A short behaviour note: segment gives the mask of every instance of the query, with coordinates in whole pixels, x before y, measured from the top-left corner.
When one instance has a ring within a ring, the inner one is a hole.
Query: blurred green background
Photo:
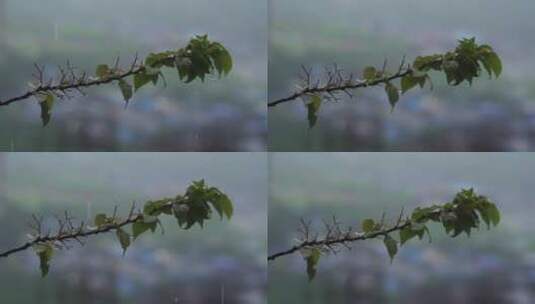
[[[509,2],[497,0],[406,0],[400,1],[336,0],[330,1],[308,0],[271,0],[269,8],[270,19],[269,70],[269,101],[284,97],[295,91],[301,64],[321,72],[324,67],[336,63],[347,72],[360,73],[365,66],[371,65],[381,67],[386,57],[392,69],[397,68],[404,54],[410,62],[417,56],[446,51],[456,46],[457,39],[475,36],[478,42],[492,45],[503,61],[504,71],[499,80],[489,80],[485,74],[470,87],[465,84],[458,87],[448,87],[442,75],[433,76],[434,90],[413,90],[401,98],[392,114],[383,88],[356,90],[353,100],[344,95],[339,103],[324,103],[321,107],[317,126],[308,131],[305,107],[300,100],[269,109],[269,145],[271,151],[529,151],[535,149],[535,78],[532,51],[535,46],[533,14],[535,2],[528,0]]]
[[[133,200],[140,206],[147,200],[171,196],[182,193],[192,180],[204,178],[208,184],[218,187],[230,196],[235,206],[235,214],[231,221],[220,221],[218,216],[207,222],[204,229],[195,227],[187,231],[178,229],[175,218],[169,217],[164,223],[165,233],[145,234],[135,241],[124,256],[114,233],[86,239],[86,245],[81,247],[75,242],[72,249],[57,252],[52,261],[50,273],[45,279],[40,278],[38,257],[30,250],[0,260],[0,303],[86,303],[176,303],[199,304],[228,303],[266,304],[267,192],[267,168],[265,154],[259,153],[172,154],[168,153],[56,153],[42,154],[0,153],[0,246],[3,250],[25,242],[32,214],[45,215],[45,224],[54,225],[53,215],[62,215],[65,209],[79,220],[91,221],[97,213],[113,213],[114,206],[118,206],[119,214],[127,214]]]
[[[319,233],[322,227],[322,219],[330,220],[333,215],[348,226],[358,227],[364,218],[380,218],[384,211],[387,219],[396,219],[403,206],[408,213],[415,207],[447,202],[462,188],[474,187],[478,193],[486,195],[498,205],[502,215],[502,222],[488,232],[486,227],[474,232],[470,238],[463,235],[453,239],[446,236],[440,226],[431,226],[432,244],[425,241],[411,241],[400,249],[392,264],[381,241],[373,240],[354,243],[352,250],[325,257],[320,260],[318,272],[313,282],[308,282],[305,262],[299,254],[280,258],[268,264],[268,298],[270,303],[341,303],[394,303],[398,304],[431,303],[441,304],[506,303],[522,304],[535,302],[535,240],[532,226],[534,214],[533,187],[535,160],[533,155],[522,153],[356,153],[272,153],[270,167],[270,189],[268,229],[269,254],[289,248],[297,234],[300,219],[311,220]]]
[[[265,151],[267,133],[265,102],[267,86],[267,10],[265,1],[229,0],[222,1],[196,0],[167,0],[145,1],[136,0],[92,1],[54,0],[47,1],[33,0],[23,1],[0,0],[0,100],[21,94],[32,77],[34,63],[42,64],[50,72],[69,61],[78,68],[93,73],[97,64],[113,64],[115,56],[119,56],[124,64],[128,64],[137,52],[141,57],[151,52],[183,47],[193,35],[208,34],[210,39],[224,43],[234,58],[234,69],[228,78],[219,79],[215,76],[203,83],[199,81],[189,84],[180,83],[175,71],[166,72],[168,87],[144,88],[138,92],[126,110],[119,90],[115,85],[88,89],[85,96],[58,102],[55,107],[50,125],[42,129],[39,114],[40,108],[34,99],[0,109],[0,151]]]

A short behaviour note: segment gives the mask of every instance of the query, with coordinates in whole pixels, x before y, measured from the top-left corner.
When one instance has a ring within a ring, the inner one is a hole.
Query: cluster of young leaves
[[[208,39],[207,35],[193,37],[186,47],[173,51],[169,51],[157,53],[152,53],[148,55],[140,72],[135,74],[133,79],[135,92],[148,83],[157,84],[159,78],[164,76],[160,69],[164,67],[176,69],[180,80],[188,83],[198,78],[203,82],[207,75],[217,72],[219,76],[227,75],[232,69],[233,64],[231,55],[225,47],[218,42],[213,42]],[[127,102],[127,95],[125,99]]]
[[[442,225],[447,235],[455,238],[463,232],[469,237],[473,229],[479,229],[482,222],[489,228],[497,225],[500,221],[500,213],[496,205],[486,197],[475,193],[473,189],[464,189],[455,195],[452,201],[445,204],[415,209],[410,216],[403,220],[401,219],[393,226],[387,227],[383,221],[376,221],[372,219],[365,219],[361,225],[361,232],[356,234],[357,236],[349,240],[343,240],[343,242],[382,238],[387,252],[392,262],[400,247],[413,238],[423,239],[426,233],[430,238],[428,223],[437,223]],[[312,280],[315,276],[320,258],[327,250],[321,246],[305,247],[301,252],[306,262],[308,278]]]
[[[492,47],[486,44],[480,45],[476,43],[475,38],[466,38],[459,41],[458,45],[455,50],[443,54],[439,54],[417,57],[409,68],[408,73],[401,78],[401,92],[404,93],[418,85],[423,88],[427,81],[430,81],[429,72],[434,71],[444,72],[448,85],[457,86],[465,81],[471,86],[475,77],[479,77],[484,69],[490,78],[494,77],[498,78],[502,71],[502,66],[500,58],[494,51]],[[391,89],[386,88],[392,108],[394,107],[399,97],[394,93],[389,93]],[[393,84],[387,83],[387,88],[389,85],[397,92],[398,90]]]
[[[344,83],[340,84],[341,90],[353,89],[359,87],[375,86],[380,84],[384,84],[384,89],[393,111],[402,94],[418,86],[422,89],[428,83],[432,86],[432,81],[429,72],[436,71],[444,73],[448,84],[453,86],[457,86],[465,81],[471,85],[474,79],[480,76],[484,69],[490,77],[498,78],[502,71],[502,62],[491,46],[484,44],[479,46],[473,38],[466,38],[459,41],[455,49],[444,54],[436,54],[428,56],[419,56],[410,64],[394,72],[387,71],[385,67],[378,69],[372,66],[365,67],[362,72],[362,82],[351,86]],[[318,113],[323,99],[320,91],[312,94],[307,94],[308,100],[305,104],[307,108],[309,127],[313,127],[317,121]],[[399,84],[394,83],[399,79]],[[328,89],[333,92],[333,87]]]
[[[133,66],[131,70],[125,71],[117,66],[110,66],[106,64],[98,65],[95,72],[95,76],[89,83],[82,86],[98,85],[116,81],[127,106],[136,91],[148,84],[157,85],[159,80],[162,79],[165,85],[165,79],[161,68],[169,68],[176,69],[180,80],[186,83],[189,83],[197,79],[204,81],[207,75],[216,74],[220,77],[228,75],[232,69],[233,65],[233,61],[229,52],[221,43],[210,41],[207,35],[193,37],[186,46],[180,49],[156,53],[150,53],[138,67]],[[49,91],[39,92],[36,96],[41,107],[41,115],[43,126],[46,126],[50,120],[52,108],[54,104],[55,97],[54,90]]]
[[[77,238],[99,233],[115,230],[115,234],[124,254],[128,248],[139,236],[148,231],[155,232],[158,224],[161,226],[160,216],[165,215],[175,216],[179,227],[186,230],[197,224],[203,229],[205,221],[211,219],[215,210],[222,220],[225,216],[229,221],[233,214],[233,204],[228,196],[215,187],[208,187],[203,180],[192,182],[183,195],[179,195],[173,198],[168,198],[152,201],[147,201],[144,205],[142,212],[132,215],[126,219],[122,219],[116,216],[109,216],[103,213],[97,214],[94,219],[94,226],[89,227],[85,230],[80,229],[72,233],[72,238]],[[32,246],[40,261],[41,273],[43,277],[47,275],[57,240],[52,239],[46,242],[41,242]]]
[[[217,188],[213,187],[208,187],[205,183],[203,179],[192,183],[187,189],[184,195],[179,195],[172,200],[174,201],[170,204],[168,199],[147,202],[143,209],[143,221],[136,222],[134,226],[134,238],[136,238],[143,232],[149,229],[153,230],[157,227],[153,224],[161,214],[173,215],[177,219],[178,226],[186,230],[197,224],[202,228],[204,225],[204,221],[211,219],[213,214],[213,210],[222,218],[230,219],[233,214],[233,205],[229,197]]]

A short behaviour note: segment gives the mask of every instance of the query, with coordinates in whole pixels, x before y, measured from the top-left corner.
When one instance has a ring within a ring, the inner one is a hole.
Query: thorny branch
[[[397,79],[401,79],[401,92],[404,93],[417,85],[423,88],[427,81],[432,82],[428,72],[433,71],[439,71],[445,74],[448,85],[456,86],[465,81],[471,85],[474,78],[479,77],[484,69],[490,77],[499,77],[502,71],[502,61],[490,45],[476,43],[475,37],[460,39],[455,49],[442,54],[436,54],[425,56],[419,56],[410,64],[405,63],[404,56],[396,72],[387,71],[387,61],[385,60],[381,71],[373,67],[366,67],[362,73],[362,78],[357,78],[352,74],[347,75],[340,69],[336,65],[330,69],[318,80],[312,79],[310,70],[305,69],[301,79],[302,84],[298,87],[296,92],[287,97],[268,102],[268,107],[273,107],[279,104],[295,100],[299,98],[316,96],[315,100],[308,105],[310,118],[312,117],[311,126],[315,122],[318,109],[322,99],[338,101],[340,93],[345,93],[352,98],[351,91],[360,88],[384,84],[390,103],[393,108],[399,99],[399,90],[392,82]]]
[[[136,90],[149,83],[156,85],[161,77],[165,86],[165,77],[161,70],[163,67],[176,69],[180,80],[187,83],[197,79],[204,81],[207,75],[214,74],[225,77],[231,71],[233,64],[231,55],[221,43],[209,40],[207,35],[197,35],[191,39],[187,45],[182,48],[156,53],[151,53],[144,59],[139,59],[137,54],[130,64],[124,67],[120,66],[120,60],[118,56],[113,66],[105,64],[98,65],[95,74],[91,76],[68,63],[64,66],[59,66],[54,76],[48,76],[44,67],[35,64],[36,71],[33,75],[34,80],[29,85],[31,89],[20,95],[4,100],[0,100],[0,106],[6,106],[15,102],[23,100],[33,96],[37,98],[41,106],[41,117],[45,126],[50,119],[51,111],[55,98],[61,99],[70,98],[72,94],[77,93],[85,95],[84,90],[89,87],[102,85],[117,81],[122,94],[127,105]],[[133,75],[133,87],[126,78]]]
[[[314,277],[320,255],[331,253],[335,254],[343,247],[350,249],[353,242],[381,237],[392,260],[398,250],[398,243],[400,247],[407,241],[415,237],[422,239],[426,233],[430,237],[429,229],[425,224],[430,223],[440,223],[448,236],[455,237],[464,232],[469,237],[473,229],[479,229],[481,223],[486,223],[488,230],[492,226],[496,226],[500,221],[500,212],[494,203],[485,196],[477,194],[474,188],[460,190],[451,201],[443,204],[437,204],[426,207],[418,207],[409,215],[405,217],[403,208],[395,221],[391,224],[385,223],[385,213],[377,224],[373,219],[363,219],[361,232],[355,230],[351,227],[344,228],[334,216],[331,223],[324,222],[325,232],[321,238],[318,233],[313,233],[309,222],[302,221],[299,231],[300,235],[294,247],[267,256],[269,262],[283,256],[292,254],[299,251],[307,261],[307,270],[310,280]],[[394,232],[399,232],[399,242],[390,235]]]
[[[159,217],[164,214],[174,216],[180,229],[188,230],[196,224],[202,228],[205,221],[212,218],[213,213],[218,213],[222,220],[225,216],[229,221],[233,214],[234,207],[230,198],[216,187],[207,186],[203,179],[191,182],[183,195],[179,194],[173,198],[166,198],[146,201],[142,209],[137,209],[134,202],[126,218],[118,217],[116,206],[111,217],[102,212],[96,215],[92,225],[88,225],[82,221],[78,224],[74,224],[74,219],[66,211],[62,217],[55,216],[57,223],[56,228],[46,230],[42,217],[32,216],[32,221],[29,225],[33,232],[27,235],[29,239],[26,243],[0,253],[0,259],[32,247],[40,260],[41,275],[45,277],[48,273],[50,268],[50,262],[54,253],[55,249],[69,249],[71,242],[77,241],[80,245],[84,245],[84,238],[94,235],[114,231],[123,250],[123,257],[128,248],[136,238],[148,231],[155,232],[158,224],[164,234],[163,226]],[[122,227],[131,224],[131,234]]]
[[[274,100],[268,103],[268,107],[274,107],[280,104],[292,101],[313,94],[323,94],[327,100],[339,101],[339,94],[345,94],[351,98],[353,97],[352,91],[359,88],[371,87],[387,83],[405,76],[411,74],[413,70],[410,65],[405,64],[405,59],[403,59],[396,73],[390,75],[386,74],[387,60],[384,61],[382,72],[384,76],[370,80],[361,79],[356,77],[353,73],[347,74],[335,64],[331,67],[326,67],[323,77],[313,77],[311,69],[302,66],[302,72],[300,76],[301,85],[297,85],[297,89],[293,94],[286,97]]]
[[[129,224],[132,224],[143,219],[143,215],[141,211],[136,209],[135,204],[132,204],[127,217],[121,221],[117,214],[117,206],[114,211],[109,223],[96,227],[88,225],[83,221],[76,225],[73,217],[66,211],[62,217],[56,216],[55,219],[57,223],[57,230],[53,234],[44,227],[43,217],[34,215],[32,217],[32,222],[28,224],[33,231],[29,236],[31,239],[25,243],[13,248],[0,253],[0,258],[4,258],[15,253],[23,251],[36,245],[47,243],[52,243],[58,249],[69,249],[71,242],[77,242],[81,245],[84,245],[84,238],[103,233],[114,231]],[[173,202],[170,200],[167,204],[171,205]]]
[[[341,223],[333,216],[331,222],[323,222],[325,231],[322,237],[316,232],[312,232],[311,223],[302,219],[298,230],[299,236],[296,245],[288,249],[274,253],[268,256],[268,261],[272,261],[280,257],[292,254],[308,248],[320,248],[322,251],[335,254],[339,252],[341,248],[350,249],[353,242],[376,238],[380,236],[384,236],[396,231],[399,231],[406,227],[411,225],[412,221],[409,219],[404,219],[404,213],[402,209],[394,225],[386,226],[385,221],[385,214],[383,213],[380,223],[381,229],[368,233],[356,231],[353,227],[343,227]]]
[[[0,101],[0,106],[6,106],[15,102],[27,99],[33,96],[37,96],[44,93],[51,93],[56,97],[60,99],[71,98],[73,93],[85,95],[84,89],[93,86],[98,86],[120,80],[133,75],[143,72],[145,68],[136,54],[131,63],[127,66],[122,68],[119,66],[120,58],[117,56],[113,69],[114,73],[104,77],[91,76],[75,67],[68,61],[65,66],[58,66],[58,70],[57,75],[48,78],[45,73],[45,67],[34,64],[36,70],[33,74],[34,81],[30,84],[31,89],[21,95]],[[169,60],[174,60],[175,56],[171,56],[160,61]]]

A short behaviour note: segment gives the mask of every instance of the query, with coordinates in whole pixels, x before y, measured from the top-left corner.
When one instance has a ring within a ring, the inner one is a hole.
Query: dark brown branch
[[[6,106],[15,102],[27,99],[33,96],[50,92],[55,94],[59,93],[62,96],[68,96],[68,93],[72,91],[77,91],[82,93],[82,89],[95,86],[99,86],[104,84],[108,84],[114,81],[118,81],[127,77],[143,72],[145,68],[143,64],[138,64],[137,55],[128,69],[124,71],[119,71],[118,66],[118,58],[115,62],[114,70],[120,72],[102,78],[94,77],[90,79],[84,71],[81,75],[76,75],[73,67],[68,62],[65,69],[60,67],[60,77],[58,77],[57,84],[53,84],[53,78],[47,81],[44,79],[43,70],[36,65],[36,67],[38,74],[34,75],[38,82],[38,86],[20,95],[1,101],[0,102],[0,106]],[[162,62],[166,60],[173,60],[177,57],[172,55],[169,57],[161,60]]]
[[[399,71],[395,74],[387,77],[378,78],[371,81],[361,80],[350,80],[343,83],[338,83],[335,85],[328,83],[322,86],[308,86],[302,89],[287,97],[275,100],[268,103],[268,107],[274,107],[282,103],[289,102],[297,99],[304,96],[312,94],[322,94],[324,93],[329,94],[345,92],[348,93],[348,91],[360,88],[374,86],[392,81],[393,80],[401,78],[411,73],[413,71],[409,68]]]
[[[398,220],[397,224],[395,226],[388,228],[368,233],[343,233],[340,237],[334,238],[326,236],[325,238],[319,239],[310,240],[306,240],[286,250],[275,253],[268,256],[268,261],[272,261],[278,258],[283,256],[290,255],[303,249],[313,247],[331,247],[335,245],[346,245],[353,242],[376,238],[380,236],[386,235],[392,232],[399,231],[412,223],[409,220],[405,221]]]
[[[396,254],[398,243],[389,234],[400,230],[400,246],[412,238],[418,236],[421,240],[426,231],[431,241],[429,230],[426,224],[430,222],[441,223],[447,235],[455,237],[462,233],[470,236],[472,229],[478,229],[481,222],[485,223],[489,229],[500,222],[500,213],[496,205],[485,196],[476,194],[472,188],[462,190],[456,194],[453,200],[447,203],[423,208],[416,208],[409,217],[404,215],[404,208],[394,222],[390,225],[385,225],[385,212],[377,224],[373,219],[367,219],[362,222],[363,232],[354,231],[351,227],[344,229],[334,216],[331,224],[324,221],[325,233],[320,239],[317,233],[311,233],[310,223],[301,220],[301,225],[298,231],[301,235],[294,246],[288,249],[268,255],[268,261],[272,261],[280,257],[292,254],[300,250],[307,260],[307,249],[315,250],[315,254],[322,253],[337,253],[341,246],[350,249],[352,242],[383,237],[391,258]],[[390,250],[393,245],[395,250]]]
[[[75,227],[72,223],[71,219],[66,213],[64,222],[58,219],[59,225],[58,232],[53,235],[41,235],[41,219],[33,216],[35,223],[32,227],[37,231],[38,235],[35,238],[19,246],[0,252],[0,258],[7,257],[12,254],[23,251],[33,246],[45,243],[50,243],[60,244],[64,246],[67,241],[76,241],[81,243],[80,239],[91,236],[117,230],[127,225],[132,224],[143,219],[143,214],[140,212],[135,212],[135,207],[133,204],[127,218],[119,222],[115,222],[117,218],[116,214],[116,210],[111,218],[113,222],[98,227],[92,228],[88,227],[82,222],[79,226]],[[171,201],[166,204],[167,207],[174,203]]]
[[[116,224],[110,224],[102,227],[95,230],[79,230],[75,232],[68,234],[59,234],[51,236],[39,237],[25,243],[17,247],[8,250],[4,252],[0,253],[0,257],[7,257],[12,254],[25,250],[35,245],[42,243],[60,241],[58,242],[63,242],[71,240],[77,240],[81,238],[112,231],[120,228],[126,225],[131,224],[135,222],[141,218],[139,214],[132,218],[127,219],[120,223]]]

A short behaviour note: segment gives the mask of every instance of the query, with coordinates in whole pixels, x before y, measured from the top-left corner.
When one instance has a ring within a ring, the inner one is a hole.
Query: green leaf
[[[131,85],[126,81],[124,79],[120,79],[122,80],[119,80],[119,86],[126,104],[128,104],[129,100],[132,98],[133,94],[133,89]]]
[[[42,277],[44,277],[48,274],[50,266],[50,261],[53,255],[53,247],[49,244],[38,244],[33,247],[40,260],[40,268]]]
[[[397,253],[398,247],[397,249],[397,244],[396,240],[391,237],[387,234],[384,238],[384,244],[390,257],[392,263],[394,257]]]
[[[399,92],[396,86],[388,82],[385,86],[385,90],[387,94],[392,110],[393,110],[395,106],[399,99]]]
[[[420,83],[420,79],[416,77],[415,78],[412,74],[408,74],[404,76],[403,76],[401,80],[401,89],[403,94],[405,93]],[[425,82],[425,77],[424,80]]]
[[[432,90],[433,86],[431,79],[428,74],[424,74],[424,75],[420,77],[416,77],[417,81],[418,79],[418,83],[420,87],[420,88],[424,88],[425,84],[427,79],[429,79],[430,85]]]
[[[157,225],[157,221],[155,222],[150,223],[146,223],[142,221],[136,221],[132,226],[133,239],[136,240],[138,236],[150,229],[153,233],[155,230]]]
[[[148,224],[154,224],[158,222],[158,216],[144,215],[143,214],[142,222]]]
[[[180,201],[175,203],[173,208],[174,214],[180,227],[185,229],[189,229],[196,223],[203,228],[204,221],[210,219],[211,215],[211,210],[208,204],[210,197],[207,192],[207,188],[205,186],[204,179],[199,181],[194,181],[188,188],[185,195]]]
[[[152,81],[155,85],[159,77],[159,69],[157,73],[154,73],[154,69],[150,69],[146,68],[145,69],[134,75],[134,85],[135,91],[137,91],[142,87]]]
[[[186,83],[188,83],[194,80],[198,77],[202,81],[204,81],[206,75],[210,73],[212,68],[213,67],[209,57],[205,54],[203,50],[199,50],[192,53],[190,58],[192,62],[189,73]]]
[[[161,69],[159,68],[150,67],[146,66],[144,70],[144,73],[149,76],[157,76],[161,74]],[[155,79],[150,79],[152,80],[155,85],[157,83],[153,80]]]
[[[231,201],[225,194],[221,193],[217,189],[215,190],[219,193],[212,198],[212,204],[214,208],[222,218],[223,214],[224,215],[228,218],[226,219],[231,219],[231,218],[233,214],[233,206]]]
[[[119,227],[116,231],[116,236],[117,234],[118,239],[123,250],[123,257],[125,254],[127,249],[130,245],[131,241],[130,239],[130,235],[126,232],[120,228]]]
[[[362,223],[362,229],[364,233],[368,233],[374,231],[375,229],[375,223],[373,219],[365,219]]]
[[[493,204],[491,202],[487,208],[487,213],[489,217],[491,223],[495,226],[499,224],[500,220],[500,213],[496,206]]]
[[[309,281],[313,280],[317,272],[317,265],[320,259],[321,255],[321,251],[317,248],[312,248],[304,257],[306,261],[307,265],[307,273]]]
[[[430,69],[438,71],[442,69],[442,65],[443,57],[445,57],[441,54],[435,54],[437,55],[423,56],[416,57],[412,64],[413,68],[417,70],[419,72],[426,72],[430,70]]]
[[[198,181],[194,181],[187,189],[185,194],[176,198],[173,203],[172,211],[180,227],[184,229],[190,229],[193,225],[198,224],[201,228],[204,226],[204,222],[212,217],[213,210],[217,211],[222,217],[225,216],[230,219],[233,213],[233,208],[232,203],[228,197],[218,189],[214,187],[207,187],[203,179]]]
[[[311,95],[310,100],[307,104],[308,116],[309,128],[310,128],[314,127],[317,121],[318,116],[317,114],[320,108],[322,102],[322,98],[318,95]]]
[[[481,219],[484,221],[487,226],[488,229],[490,229],[490,225],[491,223],[488,212],[487,211],[487,207],[477,209],[479,210]]]
[[[499,221],[499,214],[496,208],[488,206],[483,212],[480,212],[480,216],[483,220],[487,226],[488,230],[492,226],[496,226]],[[474,216],[472,220],[473,228],[477,228],[479,226],[479,222],[478,218]]]
[[[499,57],[496,53],[492,52],[491,52],[487,54],[486,54],[483,61],[484,65],[487,69],[488,70],[486,71],[491,70],[494,74],[497,79],[500,75],[502,71],[502,65],[501,61]],[[490,72],[489,75],[491,75]]]
[[[418,233],[412,230],[411,226],[409,225],[400,230],[400,246],[401,246],[408,241],[414,237],[418,235]]]
[[[36,97],[38,98],[41,110],[41,117],[43,125],[44,126],[46,126],[49,122],[50,121],[52,108],[54,104],[54,96],[51,92],[47,92],[45,93],[41,93]]]
[[[107,223],[107,218],[106,214],[101,214],[103,213],[96,215],[94,221],[95,226],[99,227]]]
[[[170,67],[174,67],[174,62],[176,54],[177,53],[170,51],[166,51],[168,52],[156,53],[151,53],[146,57],[145,61],[145,65],[152,68],[160,68],[164,66]]]
[[[145,73],[141,73],[141,72],[139,73],[134,75],[134,83],[135,91],[137,91],[142,87],[151,81],[151,78],[147,75]]]
[[[376,68],[372,66],[367,66],[369,67],[365,67],[362,73],[362,77],[366,80],[368,81],[372,80],[376,78],[377,72]]]
[[[212,58],[216,69],[220,75],[228,75],[228,74],[232,69],[233,65],[232,58],[230,54],[222,45],[218,44],[220,47],[212,54]]]
[[[187,78],[191,71],[191,62],[188,58],[184,58],[180,56],[176,58],[175,64],[179,77],[180,80],[183,80]]]
[[[147,201],[144,206],[143,209],[143,214],[145,215],[145,219],[147,218],[146,216],[156,216],[156,217],[163,213],[171,214],[171,209],[170,211],[171,206],[170,201],[169,199],[161,199],[163,200],[151,201]]]
[[[98,65],[96,69],[96,76],[102,79],[108,77],[111,72],[111,71],[108,65],[104,64],[100,64],[102,65]]]

